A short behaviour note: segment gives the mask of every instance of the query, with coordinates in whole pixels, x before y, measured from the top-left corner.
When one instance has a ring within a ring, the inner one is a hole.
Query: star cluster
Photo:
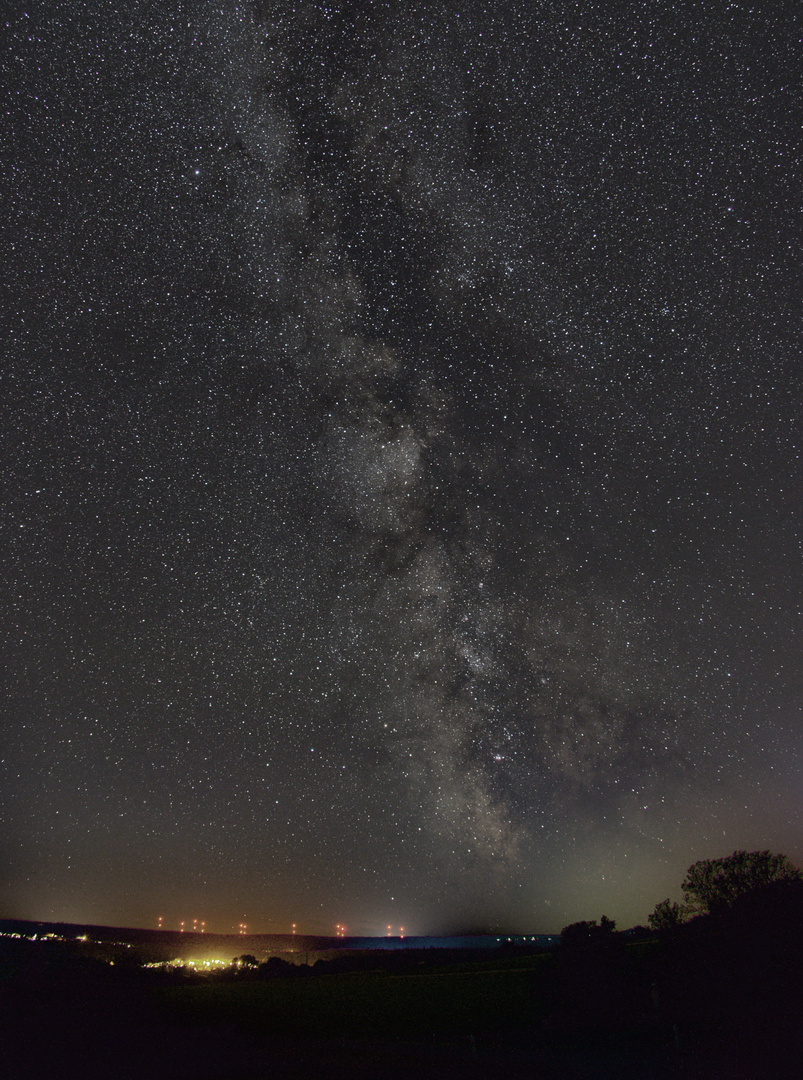
[[[803,859],[800,807],[799,189],[800,14],[794,5],[538,4],[311,2],[109,4],[51,1],[9,11],[3,77],[9,89],[3,150],[12,198],[3,225],[7,280],[2,381],[5,508],[1,560],[7,611],[1,632],[7,693],[2,727],[4,914],[141,925],[200,911],[210,927],[328,930],[338,921],[371,933],[395,921],[422,931],[465,925],[550,931],[605,908],[622,922],[642,921],[693,860],[745,846],[771,846]]]

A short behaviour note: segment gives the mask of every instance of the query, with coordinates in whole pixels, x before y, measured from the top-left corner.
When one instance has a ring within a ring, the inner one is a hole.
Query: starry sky
[[[401,923],[412,933],[490,928],[548,932],[604,912],[624,926],[643,921],[696,859],[767,846],[803,863],[800,580],[801,10],[797,3],[415,2],[9,0],[5,14],[3,170],[10,196],[2,221],[2,653],[0,916],[146,926],[196,917],[222,932],[245,920],[253,931],[376,932]]]

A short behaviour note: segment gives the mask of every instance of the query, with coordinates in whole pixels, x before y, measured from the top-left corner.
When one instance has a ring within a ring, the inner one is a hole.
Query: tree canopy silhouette
[[[571,924],[562,929],[560,940],[563,947],[576,948],[596,944],[603,944],[611,940],[616,926],[615,921],[603,915],[598,926],[597,920],[589,921],[582,921]]]
[[[663,933],[671,931],[683,924],[686,912],[683,906],[667,898],[657,904],[652,914],[647,917],[650,928],[655,932]]]
[[[785,855],[774,854],[767,850],[754,852],[738,851],[727,857],[699,861],[690,867],[681,885],[689,912],[717,914],[730,909],[739,897],[779,882],[803,880],[803,873],[793,866]]]

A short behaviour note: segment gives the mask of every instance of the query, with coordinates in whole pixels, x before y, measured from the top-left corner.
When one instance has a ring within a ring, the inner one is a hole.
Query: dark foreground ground
[[[543,954],[500,950],[498,954],[365,954],[307,970],[274,964],[251,971],[207,977],[141,969],[131,954],[113,964],[82,954],[78,945],[0,941],[0,1075],[9,1080],[73,1080],[256,1080],[442,1078],[669,1080],[782,1080],[803,1075],[803,963],[798,914],[768,931],[702,921],[671,938],[631,941],[621,934]]]
[[[230,985],[149,988],[95,976],[39,979],[5,989],[0,1004],[4,1021],[3,1076],[36,1080],[55,1078],[193,1078],[213,1080],[336,1078],[474,1077],[674,1077],[679,1075],[673,1041],[656,1031],[543,1033],[534,1015],[528,1022],[522,1014],[534,997],[525,972],[511,972],[387,977],[369,973],[322,976],[267,984],[253,981]],[[511,1006],[517,1015],[504,1015]]]

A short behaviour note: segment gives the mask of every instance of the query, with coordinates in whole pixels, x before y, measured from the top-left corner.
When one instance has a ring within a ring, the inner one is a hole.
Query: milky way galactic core
[[[546,932],[604,912],[624,925],[642,922],[696,859],[767,846],[803,860],[800,790],[800,27],[799,5],[716,5],[509,3],[127,3],[11,3],[2,71],[9,94],[2,147],[12,200],[2,223],[7,281],[2,366],[4,672],[1,915],[155,927],[198,917],[212,930],[336,932],[514,929]]]

